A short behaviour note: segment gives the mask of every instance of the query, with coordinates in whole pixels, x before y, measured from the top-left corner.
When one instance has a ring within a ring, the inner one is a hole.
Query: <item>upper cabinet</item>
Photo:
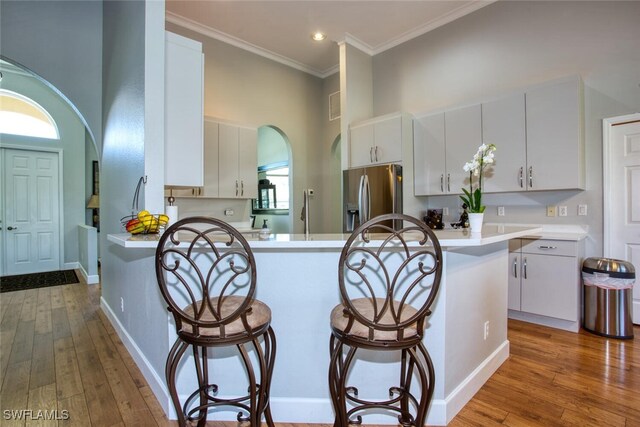
[[[165,32],[166,39],[165,50],[165,186],[196,187],[202,187],[204,178],[203,153],[203,75],[204,60],[201,43],[189,39],[169,32]]]
[[[554,81],[519,93],[474,106],[445,111],[416,119],[414,123],[414,159],[415,173],[414,192],[416,196],[425,195],[459,194],[462,186],[468,186],[468,175],[462,171],[463,166],[475,153],[482,142],[495,144],[497,148],[494,166],[487,170],[483,184],[485,192],[503,192],[570,189],[583,189],[585,181],[584,157],[582,83],[578,76]]]
[[[257,198],[258,191],[257,186],[257,129],[248,127],[219,123],[219,198],[242,198],[246,199]]]
[[[405,116],[399,113],[395,113],[360,122],[350,126],[349,167],[353,168],[379,164],[402,162],[402,150],[403,138],[411,137],[411,123]]]
[[[583,123],[583,112],[582,81],[577,77],[561,80],[526,91],[527,169],[526,173],[527,189],[532,190],[585,189],[584,142],[582,133]]]
[[[481,113],[480,104],[469,107],[438,113],[414,120],[414,195],[429,195],[462,194],[462,188],[468,185],[468,175],[463,169],[464,165],[476,151],[482,140],[481,128]]]

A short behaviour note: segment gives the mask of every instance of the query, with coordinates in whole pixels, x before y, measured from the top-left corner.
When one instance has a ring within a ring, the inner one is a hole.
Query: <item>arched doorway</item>
[[[293,172],[292,161],[291,145],[287,136],[281,129],[271,125],[265,125],[258,129],[257,155],[258,159],[258,188],[259,198],[252,201],[252,213],[255,217],[255,227],[261,227],[266,219],[269,228],[275,233],[290,233],[292,229],[292,208],[291,204],[292,198],[292,170]]]

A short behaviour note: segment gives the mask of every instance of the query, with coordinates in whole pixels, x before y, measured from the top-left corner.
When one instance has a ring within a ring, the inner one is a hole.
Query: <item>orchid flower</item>
[[[496,146],[493,144],[488,144],[483,143],[473,157],[471,161],[464,164],[463,170],[469,173],[470,182],[469,186],[469,190],[463,188],[464,195],[460,196],[462,200],[468,207],[470,213],[481,213],[485,211],[486,206],[482,205],[482,179],[485,168],[495,163],[495,156]],[[473,184],[473,176],[478,176],[478,183],[475,191]]]

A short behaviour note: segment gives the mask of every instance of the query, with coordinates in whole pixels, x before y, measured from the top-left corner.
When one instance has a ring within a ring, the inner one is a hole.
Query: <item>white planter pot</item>
[[[474,233],[480,233],[482,230],[483,221],[484,213],[470,213],[468,214],[469,220],[469,227],[471,232]]]

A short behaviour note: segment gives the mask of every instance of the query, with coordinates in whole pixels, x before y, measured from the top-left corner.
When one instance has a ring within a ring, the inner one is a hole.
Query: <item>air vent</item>
[[[340,91],[333,93],[329,95],[329,120],[332,121],[341,118],[340,99]]]

